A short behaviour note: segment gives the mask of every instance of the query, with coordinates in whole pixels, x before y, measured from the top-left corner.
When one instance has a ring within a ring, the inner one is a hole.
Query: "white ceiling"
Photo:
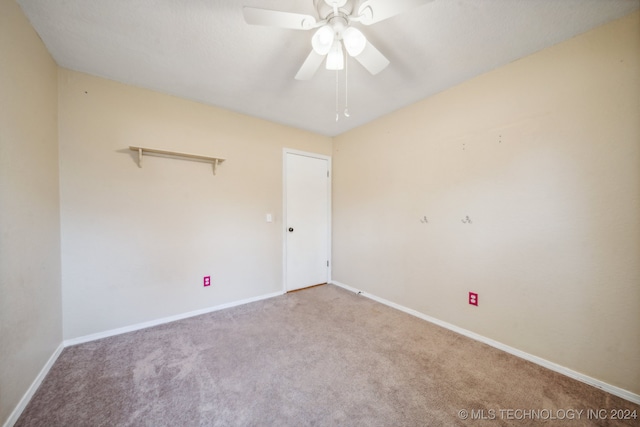
[[[246,6],[316,15],[312,0],[17,0],[58,64],[63,67],[217,106],[325,135],[334,136],[476,76],[584,32],[640,8],[640,0],[437,0],[368,27],[360,27],[367,37],[392,63],[379,74],[373,77],[355,61],[349,61],[348,97],[350,118],[342,117],[336,122],[335,72],[321,68],[311,81],[296,81],[294,76],[311,49],[310,40],[313,32],[247,25],[243,19],[242,6]],[[344,74],[340,74],[340,110],[344,110]]]

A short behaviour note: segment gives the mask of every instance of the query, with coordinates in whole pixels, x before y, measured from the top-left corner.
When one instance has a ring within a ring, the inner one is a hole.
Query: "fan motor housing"
[[[338,9],[338,16],[343,16],[345,17],[351,15],[354,9],[353,1],[349,0],[314,0],[314,6],[318,13],[318,15],[321,20],[328,19],[333,15],[335,15],[333,5],[335,2]]]

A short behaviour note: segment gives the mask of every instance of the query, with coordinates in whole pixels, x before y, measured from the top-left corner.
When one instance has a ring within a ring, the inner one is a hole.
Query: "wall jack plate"
[[[207,287],[211,285],[211,277],[209,276],[204,276],[203,281],[204,288],[205,287]]]
[[[469,297],[468,297],[470,306],[471,305],[478,306],[478,294],[473,292],[469,292]]]

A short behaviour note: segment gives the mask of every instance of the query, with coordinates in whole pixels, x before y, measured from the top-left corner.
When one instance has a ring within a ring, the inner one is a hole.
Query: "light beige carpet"
[[[575,426],[640,425],[640,420],[612,421],[609,415],[611,410],[640,410],[637,405],[398,311],[331,285],[326,285],[246,305],[72,347],[66,348],[18,421],[17,426],[411,426],[471,426],[532,425]],[[608,419],[597,419],[587,412],[605,409]]]

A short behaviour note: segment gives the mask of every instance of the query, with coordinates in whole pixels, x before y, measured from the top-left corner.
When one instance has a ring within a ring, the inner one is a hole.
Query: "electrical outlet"
[[[468,296],[469,304],[471,305],[478,306],[478,294],[473,292],[469,292],[469,298]]]
[[[205,287],[207,287],[211,285],[211,277],[209,276],[204,276],[203,281],[204,288]]]

